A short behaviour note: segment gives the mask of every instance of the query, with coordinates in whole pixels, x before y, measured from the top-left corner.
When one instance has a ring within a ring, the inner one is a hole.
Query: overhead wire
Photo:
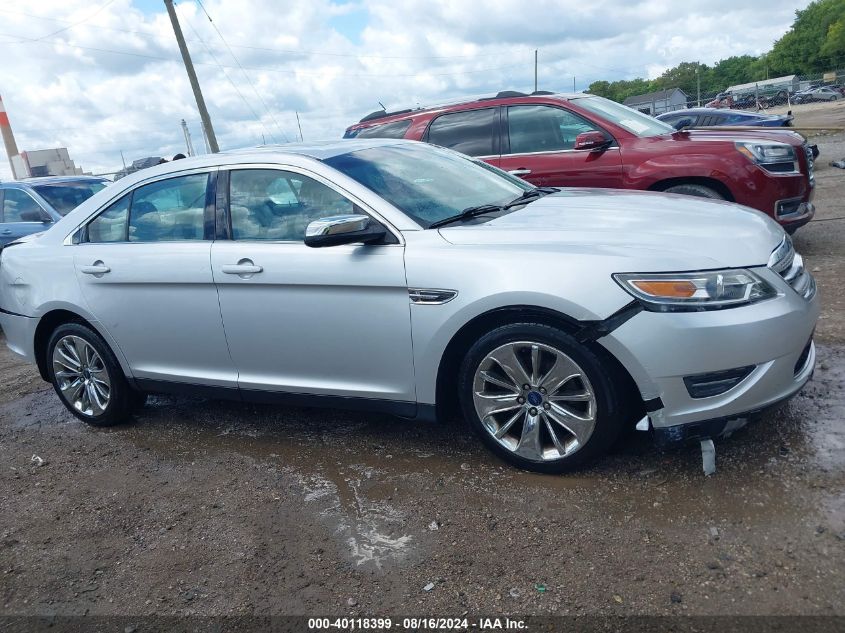
[[[263,105],[265,110],[282,136],[286,143],[290,140],[282,129],[271,110],[264,99],[260,94],[256,87],[227,42],[200,0],[196,0],[208,19],[208,20],[227,49],[232,58],[235,62],[251,87],[256,96]]]
[[[258,114],[228,74],[223,66],[219,62],[210,48],[200,36],[189,19],[185,18],[185,21],[222,72],[225,78],[227,79],[241,99],[253,115],[264,131],[270,133],[271,139],[273,135],[266,127]]]

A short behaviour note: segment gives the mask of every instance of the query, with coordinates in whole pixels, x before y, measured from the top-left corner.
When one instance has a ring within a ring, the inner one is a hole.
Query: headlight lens
[[[624,289],[643,303],[646,308],[653,311],[693,311],[712,310],[746,305],[776,296],[778,292],[764,280],[749,270],[737,269],[683,273],[622,273],[613,275],[614,279]]]
[[[753,162],[759,165],[768,171],[778,173],[799,171],[796,153],[794,147],[785,143],[766,143],[739,142],[734,143],[738,151],[743,154]]]

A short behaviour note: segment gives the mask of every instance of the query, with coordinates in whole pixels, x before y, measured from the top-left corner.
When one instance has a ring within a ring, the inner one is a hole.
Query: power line
[[[246,106],[252,113],[258,123],[265,131],[270,132],[265,127],[260,117],[252,106],[242,93],[238,87],[228,74],[225,69],[218,61],[214,54],[203,39],[199,35],[190,21],[186,19],[185,20],[200,42],[215,62],[219,67],[226,79],[227,79]]]
[[[101,6],[95,11],[84,19],[74,23],[72,23],[67,26],[37,38],[25,38],[20,42],[36,42],[44,39],[49,38],[82,24],[93,18],[113,3],[116,0],[108,0],[105,4]]]
[[[415,73],[391,74],[343,74],[347,78],[413,78],[423,76],[430,76],[434,77],[473,74],[525,67],[524,63],[503,66],[439,73],[431,73],[426,71]],[[157,61],[180,62],[177,59],[146,54],[73,44],[66,42],[61,43],[67,47],[104,53],[110,53],[148,59]],[[244,66],[244,69],[295,75],[324,77],[326,72],[309,72],[298,70],[291,70],[260,66]],[[237,69],[234,66],[204,62],[193,62],[197,65],[219,66],[231,69]],[[0,33],[0,36],[9,37],[18,37],[12,34]],[[19,41],[6,41],[7,44],[26,43]]]
[[[259,51],[299,55],[308,55],[368,59],[408,59],[435,60],[470,59],[486,58],[490,56],[481,54],[469,55],[387,55],[344,53],[296,49],[282,49],[233,43],[231,47]],[[0,9],[0,13],[5,13],[70,24],[66,29],[61,29],[59,32],[72,28],[78,24],[62,19],[6,9]],[[117,31],[159,39],[159,35],[153,32],[92,24],[88,24],[89,28],[93,28]]]
[[[231,56],[247,80],[256,96],[262,104],[276,127],[286,142],[290,141],[287,136],[279,125],[277,120],[264,99],[259,93],[254,84],[218,28],[200,0],[197,1],[208,19],[208,20],[228,50]]]

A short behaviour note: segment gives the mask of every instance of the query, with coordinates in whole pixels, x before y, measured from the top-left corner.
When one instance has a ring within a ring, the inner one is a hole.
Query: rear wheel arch
[[[721,195],[724,200],[731,202],[735,202],[735,198],[728,187],[724,183],[717,179],[706,177],[679,177],[660,180],[647,187],[649,191],[662,192],[670,188],[682,185],[696,185],[706,187]]]
[[[53,332],[60,326],[67,323],[78,323],[95,330],[97,329],[86,319],[77,313],[64,309],[54,309],[44,314],[40,319],[34,335],[34,350],[37,367],[41,376],[45,381],[50,382],[47,358],[47,347]]]
[[[567,334],[575,336],[585,325],[566,314],[550,309],[537,306],[515,305],[491,310],[475,317],[458,330],[451,338],[442,355],[438,368],[436,384],[436,412],[438,419],[445,420],[459,413],[460,409],[458,401],[458,380],[460,365],[474,343],[480,338],[498,327],[519,323],[530,323],[546,325],[557,328]],[[627,405],[638,412],[643,406],[642,399],[632,377],[624,367],[606,348],[595,342],[586,342],[585,345],[606,364],[616,380]]]

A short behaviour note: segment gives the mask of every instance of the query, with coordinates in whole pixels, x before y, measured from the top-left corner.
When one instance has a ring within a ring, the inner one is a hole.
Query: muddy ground
[[[0,615],[289,614],[431,615],[488,614],[720,614],[845,615],[845,291],[845,171],[827,166],[830,159],[845,158],[845,134],[819,135],[817,219],[796,234],[795,243],[819,281],[824,309],[817,333],[819,358],[814,381],[795,399],[717,445],[718,474],[705,479],[696,446],[660,453],[640,434],[590,469],[568,476],[540,476],[517,471],[494,460],[462,426],[413,423],[379,415],[237,404],[156,396],[131,425],[105,430],[90,429],[66,412],[49,387],[2,346],[0,365]],[[845,110],[830,110],[838,122]]]

